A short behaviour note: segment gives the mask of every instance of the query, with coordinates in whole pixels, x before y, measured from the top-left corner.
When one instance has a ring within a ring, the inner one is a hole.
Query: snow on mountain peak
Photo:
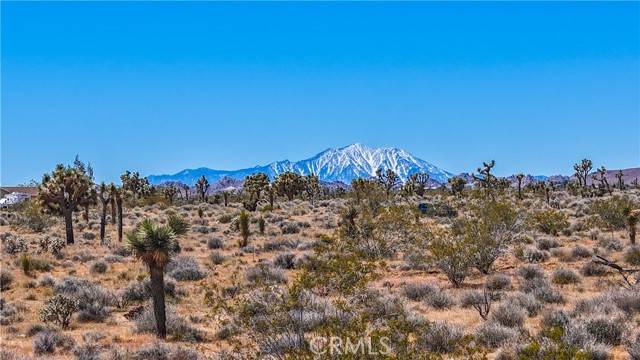
[[[216,170],[204,168],[189,170],[185,170],[173,175],[149,176],[150,182],[156,184],[169,181],[179,181],[188,184],[193,184],[199,176],[205,175],[210,182],[214,182],[225,176],[236,179],[241,179],[253,173],[264,172],[272,179],[282,172],[291,171],[304,175],[315,174],[323,181],[340,181],[349,184],[353,179],[373,177],[378,169],[392,169],[404,183],[412,174],[420,172],[427,172],[433,180],[443,183],[453,175],[423,160],[419,159],[402,149],[394,148],[374,148],[359,143],[355,143],[344,147],[327,149],[308,159],[295,162],[286,160],[271,163],[265,166],[231,171]]]

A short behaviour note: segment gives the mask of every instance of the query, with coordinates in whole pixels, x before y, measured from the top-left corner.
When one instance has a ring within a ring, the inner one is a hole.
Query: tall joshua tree
[[[518,199],[522,200],[522,182],[525,176],[524,174],[520,173],[515,176],[517,181],[517,187],[518,195]]]
[[[151,288],[156,324],[157,336],[162,339],[166,338],[166,319],[164,281],[164,270],[173,255],[179,252],[180,248],[177,237],[185,233],[187,229],[187,223],[181,218],[173,215],[169,217],[168,225],[159,225],[148,219],[143,220],[138,226],[136,230],[128,234],[128,245],[133,251],[136,257],[147,265],[150,276]]]
[[[182,183],[178,186],[183,190],[184,195],[183,196],[186,202],[190,201],[189,200],[189,192],[190,188],[189,185]]]
[[[620,171],[619,169],[618,173],[614,174],[617,179],[619,190],[623,191],[625,187],[624,178],[624,174],[621,169]]]
[[[423,196],[425,192],[426,187],[430,177],[428,173],[415,173],[410,177],[410,181],[412,185],[412,188],[415,193],[420,196]]]
[[[207,193],[210,186],[210,185],[207,179],[203,174],[197,181],[195,185],[197,191],[200,195],[200,198],[202,202],[206,202],[207,198]]]
[[[574,171],[575,171],[574,175],[578,180],[579,184],[583,190],[582,192],[584,197],[584,190],[587,186],[587,178],[593,167],[592,161],[588,159],[582,159],[581,162],[574,164]]]
[[[596,169],[596,173],[592,175],[592,180],[600,182],[599,187],[601,190],[605,190],[611,194],[612,192],[607,179],[606,177],[607,171],[605,167],[601,166],[600,168]]]
[[[310,202],[313,206],[315,197],[320,193],[320,185],[318,176],[314,174],[308,175],[303,177],[304,190],[309,199]]]
[[[289,201],[293,200],[294,197],[302,192],[304,188],[304,184],[302,176],[300,174],[288,171],[278,175],[274,182],[274,186],[276,187],[278,193],[286,196]]]
[[[73,223],[73,213],[86,199],[89,196],[92,185],[92,181],[86,174],[74,167],[69,167],[59,164],[51,174],[45,174],[38,190],[38,195],[37,200],[43,208],[47,211],[63,216],[65,223],[67,244],[74,244]]]
[[[245,202],[245,208],[253,212],[257,207],[257,205],[260,200],[262,192],[265,189],[269,186],[269,180],[268,176],[264,173],[256,173],[245,177],[243,185],[243,191],[248,194],[249,198]]]
[[[107,187],[104,182],[99,185],[98,200],[100,201],[101,207],[100,236],[101,244],[104,244],[106,223],[107,205],[112,201],[109,191],[108,187]]]
[[[176,195],[177,195],[179,191],[177,187],[172,184],[170,184],[164,188],[162,190],[165,197],[170,204],[173,204],[174,199]]]
[[[376,171],[376,176],[380,184],[382,184],[385,189],[387,196],[390,194],[392,189],[398,184],[400,180],[393,170],[388,169],[384,172],[381,168]]]
[[[111,198],[116,207],[117,213],[117,219],[118,219],[117,223],[118,241],[121,242],[123,235],[123,198],[122,193],[123,195],[123,189],[116,186],[115,184],[111,183],[109,187],[110,195]]]

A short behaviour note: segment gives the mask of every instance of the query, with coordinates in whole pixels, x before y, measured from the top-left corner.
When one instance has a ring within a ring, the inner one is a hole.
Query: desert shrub
[[[607,274],[608,270],[606,266],[592,261],[585,263],[581,269],[581,271],[582,275],[588,277],[599,276],[603,276]]]
[[[41,321],[46,322],[52,322],[64,328],[67,328],[71,319],[72,314],[77,311],[77,306],[75,301],[68,297],[61,295],[57,295],[46,301],[45,305],[40,314]]]
[[[224,224],[231,223],[234,217],[234,215],[230,214],[224,214],[220,216],[219,215],[218,221],[222,224]]]
[[[502,274],[497,274],[488,278],[485,284],[486,288],[492,291],[499,291],[509,289],[511,286],[511,279],[509,276]]]
[[[602,228],[610,230],[618,230],[626,228],[626,221],[630,210],[638,206],[628,197],[615,195],[607,199],[599,200],[593,202],[590,207],[590,213],[597,215],[598,223]]]
[[[93,343],[86,343],[81,345],[76,346],[73,350],[73,354],[76,360],[99,360],[102,358],[101,354],[102,348],[99,344]]]
[[[116,305],[118,300],[113,293],[97,284],[93,284],[87,280],[70,277],[66,277],[63,281],[56,284],[54,290],[56,294],[62,294],[68,296],[74,300],[77,306],[79,321],[88,321],[101,322],[109,315],[110,311],[109,307]]]
[[[545,279],[538,279],[525,280],[521,287],[523,292],[532,294],[537,299],[542,302],[547,303],[563,303],[564,299],[561,293],[552,288],[548,281]]]
[[[209,238],[207,241],[207,245],[209,249],[220,249],[224,248],[224,243],[223,239],[216,237],[212,237],[214,238]]]
[[[553,283],[562,285],[579,283],[581,281],[580,277],[577,273],[570,269],[558,269],[552,274],[552,279]]]
[[[475,334],[475,338],[481,343],[485,345],[493,348],[497,348],[518,336],[518,333],[516,329],[510,328],[494,322],[486,322],[477,329]]]
[[[52,254],[58,258],[61,254],[61,250],[65,247],[66,243],[64,239],[57,237],[53,237],[47,236],[40,239],[39,243],[40,251],[43,252],[48,252]]]
[[[212,252],[209,256],[209,258],[212,264],[215,265],[219,265],[223,263],[225,261],[226,257],[221,253],[216,251],[217,252]]]
[[[610,235],[611,236],[601,236],[598,241],[599,246],[611,251],[619,251],[623,250],[624,246],[620,240]]]
[[[463,293],[460,297],[460,304],[463,308],[467,308],[472,307],[485,301],[485,297],[483,292],[475,290],[470,290]]]
[[[14,279],[12,274],[5,268],[0,268],[0,291],[4,291],[10,289],[11,285],[12,284]]]
[[[566,328],[571,321],[569,315],[564,310],[558,309],[545,312],[542,317],[542,324],[544,328],[554,328],[552,327]]]
[[[537,244],[537,248],[540,250],[548,251],[549,249],[560,247],[560,244],[556,239],[545,237],[538,239]]]
[[[529,221],[531,225],[540,231],[546,234],[557,235],[561,232],[569,227],[569,223],[566,214],[560,210],[548,209],[537,211],[530,215]]]
[[[631,246],[627,248],[627,249],[624,256],[624,259],[628,264],[636,266],[640,265],[640,247],[638,246]]]
[[[268,252],[277,251],[284,249],[294,249],[298,246],[300,242],[296,240],[274,240],[276,241],[271,241],[265,242],[263,246],[263,250]]]
[[[93,273],[102,274],[106,272],[108,268],[108,264],[103,261],[97,261],[90,265],[90,271]]]
[[[419,301],[424,299],[427,295],[438,290],[433,285],[420,283],[411,283],[404,286],[402,291],[404,296],[411,300],[415,301]]]
[[[22,310],[15,306],[6,302],[5,299],[0,299],[0,325],[6,326],[18,321],[23,320],[19,317],[18,313]]]
[[[249,268],[246,272],[246,277],[247,281],[253,284],[269,284],[286,283],[286,278],[284,274],[280,269],[276,269],[266,263],[260,263],[253,267]]]
[[[612,346],[616,346],[621,344],[623,334],[625,329],[624,324],[617,319],[599,317],[597,318],[586,320],[586,330],[593,336],[595,340],[601,343]]]
[[[35,232],[42,232],[53,224],[53,219],[47,214],[42,212],[37,203],[33,200],[29,200],[18,205],[17,212],[16,224],[20,226],[24,226]]]
[[[279,268],[284,269],[288,269],[286,270],[293,269],[295,266],[295,255],[292,253],[282,253],[277,256],[274,260],[274,265]]]
[[[531,247],[527,247],[524,251],[524,257],[526,261],[530,263],[534,263],[543,262],[549,259],[549,254],[547,251],[539,250],[535,248]]]
[[[149,279],[142,281],[138,281],[132,282],[124,289],[121,295],[122,299],[126,302],[135,301],[143,301],[151,298],[151,284]],[[164,284],[165,295],[175,298],[179,296],[179,293],[176,288],[176,282],[170,278],[166,278]]]
[[[127,248],[129,247],[119,246],[121,247],[118,247],[113,250],[113,254],[116,255],[124,257],[127,257],[131,255],[132,254],[131,249]]]
[[[285,222],[280,225],[280,227],[282,234],[296,234],[300,232],[300,227],[298,223],[292,222]]]
[[[436,288],[435,291],[426,294],[424,300],[426,304],[436,309],[444,309],[449,308],[455,304],[454,300],[445,292],[440,289]]]
[[[436,322],[429,324],[424,333],[419,337],[418,342],[420,347],[429,351],[439,353],[448,353],[453,351],[460,345],[463,335],[462,329],[446,322]]]
[[[59,333],[55,331],[41,331],[33,342],[33,350],[36,355],[42,355],[53,354],[58,347],[65,349],[69,349],[73,347],[74,343],[73,339],[70,337]]]
[[[539,266],[535,265],[525,265],[519,268],[518,273],[522,278],[526,280],[539,279],[543,279],[545,276],[543,271]]]
[[[11,235],[4,238],[2,246],[3,252],[9,255],[12,255],[24,252],[28,250],[27,244],[25,242],[22,238],[18,238],[12,235]]]
[[[640,335],[637,335],[627,346],[627,351],[631,359],[632,360],[639,360],[640,358]]]
[[[513,328],[516,327],[520,327],[523,325],[526,314],[523,308],[519,306],[516,302],[505,301],[493,310],[491,314],[491,319],[496,322],[504,326]]]
[[[468,243],[468,239],[458,238],[451,238],[446,235],[435,238],[429,245],[429,250],[431,254],[431,259],[435,264],[447,277],[454,287],[460,287],[468,275],[473,264],[473,259],[470,253],[471,248]]]
[[[96,236],[96,234],[92,232],[83,232],[82,237],[85,240],[92,241],[90,240],[95,240]]]
[[[43,331],[50,330],[50,328],[49,327],[39,323],[35,323],[37,324],[33,324],[28,327],[25,335],[28,337],[32,337]]]
[[[193,327],[183,318],[178,315],[172,307],[166,307],[166,322],[167,334],[176,340],[194,342],[200,342],[205,340],[204,334],[198,329]],[[135,319],[136,331],[142,333],[155,333],[156,328],[155,318],[152,305],[147,305],[144,309]]]
[[[39,286],[44,287],[54,287],[55,283],[55,279],[50,275],[48,274],[46,274],[42,276],[39,281]]]
[[[179,281],[191,281],[203,279],[208,274],[201,270],[195,258],[188,256],[179,256],[172,259],[166,267],[166,273],[173,278]]]
[[[241,333],[241,329],[236,325],[232,323],[228,324],[226,324],[220,327],[220,328],[216,333],[216,338],[220,340],[226,340]]]
[[[580,258],[588,258],[592,256],[592,255],[591,251],[587,248],[583,246],[578,245],[574,247],[573,247],[571,251],[573,257]]]
[[[121,256],[119,255],[115,255],[111,254],[113,255],[108,255],[104,257],[104,261],[108,262],[109,263],[114,263],[123,262],[124,260],[125,259]]]

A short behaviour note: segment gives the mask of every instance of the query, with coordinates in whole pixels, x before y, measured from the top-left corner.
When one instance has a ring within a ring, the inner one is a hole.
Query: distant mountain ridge
[[[428,173],[433,181],[444,183],[454,175],[428,162],[414,156],[404,150],[396,148],[375,148],[356,143],[342,148],[331,148],[321,152],[310,158],[295,162],[287,160],[273,162],[267,165],[237,170],[217,170],[204,167],[195,169],[186,169],[171,175],[149,175],[148,178],[151,184],[160,184],[173,181],[193,185],[203,174],[212,184],[224,178],[242,180],[247,176],[255,173],[262,172],[266,174],[272,179],[283,172],[290,171],[303,175],[316,174],[322,182],[341,182],[348,184],[353,180],[359,178],[369,178],[374,176],[377,169],[392,169],[404,183],[412,174],[420,172]]]

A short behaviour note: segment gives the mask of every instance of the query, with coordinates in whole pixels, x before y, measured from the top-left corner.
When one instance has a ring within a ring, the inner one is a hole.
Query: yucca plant
[[[187,223],[181,218],[176,215],[171,215],[168,220],[168,225],[162,225],[155,223],[150,219],[146,219],[141,222],[134,231],[127,235],[128,245],[136,257],[147,265],[149,271],[157,334],[159,338],[166,339],[166,318],[164,288],[164,269],[174,255],[180,251],[180,247],[178,242],[177,237],[186,233],[187,229]]]
[[[241,235],[242,238],[239,244],[240,249],[241,248],[246,247],[248,244],[248,238],[250,234],[249,225],[249,216],[247,212],[243,210],[240,214],[239,217],[239,228]]]

